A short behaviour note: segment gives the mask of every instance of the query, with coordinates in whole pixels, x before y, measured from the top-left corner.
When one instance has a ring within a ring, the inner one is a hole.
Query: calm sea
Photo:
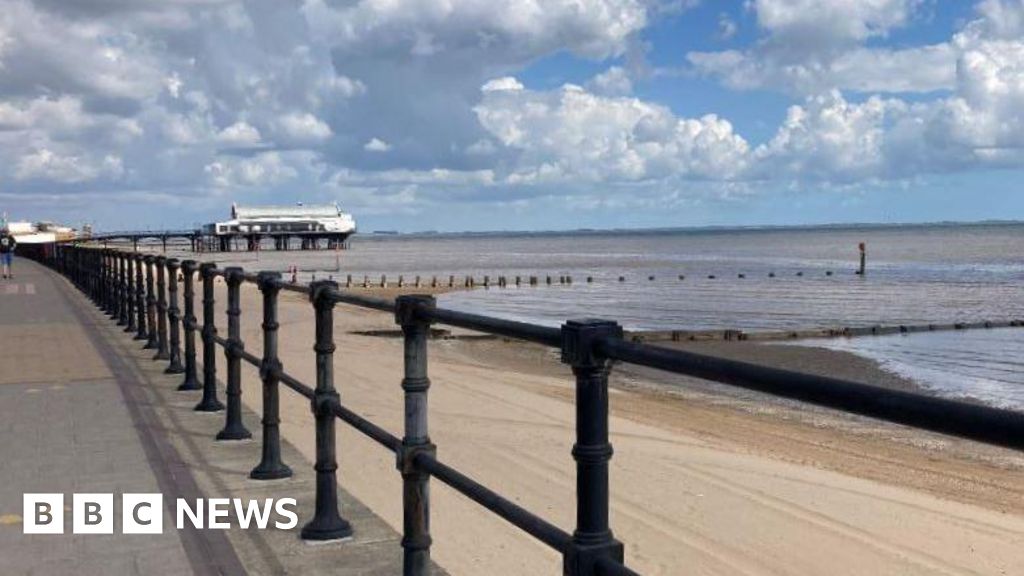
[[[505,276],[540,276],[541,286],[455,292],[439,297],[443,306],[556,326],[570,317],[600,317],[618,320],[626,329],[720,329],[767,330],[887,324],[941,323],[1024,318],[1024,224],[844,228],[622,232],[539,234],[355,236],[350,250],[340,252],[236,254],[247,267],[270,269],[296,265],[319,276],[380,278],[448,276]],[[1024,330],[1012,330],[834,340],[820,344],[870,356],[890,368],[949,394],[972,393],[995,403],[1024,407],[1024,379],[1017,376],[1020,366],[996,358],[1022,357]],[[863,277],[856,275],[859,241],[868,243],[868,273]],[[558,285],[558,276],[572,275],[572,285]],[[553,276],[555,286],[544,285],[545,276]]]

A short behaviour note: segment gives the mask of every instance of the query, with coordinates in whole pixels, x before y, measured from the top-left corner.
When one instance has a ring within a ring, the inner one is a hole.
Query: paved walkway
[[[181,377],[163,375],[164,362],[151,362],[152,351],[145,351],[65,280],[41,266],[20,259],[15,280],[0,281],[0,575],[56,575],[267,574],[394,574],[402,572],[399,535],[342,490],[343,510],[357,532],[354,541],[312,547],[298,540],[298,530],[241,530],[232,519],[231,530],[175,530],[173,502],[179,497],[297,498],[300,527],[312,511],[313,471],[293,447],[285,443],[281,449],[297,474],[293,479],[269,482],[247,480],[247,472],[259,459],[259,442],[212,442],[223,416],[194,413],[195,394],[174,391]],[[70,504],[75,492],[113,493],[116,511],[113,535],[72,535]],[[65,535],[26,535],[22,533],[22,497],[24,493],[63,493],[65,497]],[[159,535],[122,535],[120,495],[139,492],[164,494],[164,532]],[[246,414],[246,422],[258,423],[258,415]]]
[[[0,485],[0,574],[183,574],[195,571],[177,531],[169,530],[160,535],[120,535],[116,518],[114,535],[72,535],[69,511],[73,492],[114,493],[116,503],[124,492],[161,492],[160,482],[149,460],[145,437],[136,427],[117,378],[96,342],[103,316],[85,309],[84,299],[73,296],[63,280],[39,266],[19,260],[16,279],[0,282],[0,461],[4,462]],[[65,535],[22,535],[22,494],[28,492],[65,494]]]

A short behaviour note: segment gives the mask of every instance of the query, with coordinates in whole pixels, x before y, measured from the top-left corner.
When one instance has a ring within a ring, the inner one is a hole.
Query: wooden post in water
[[[859,269],[857,274],[863,276],[866,274],[866,242],[860,242],[858,248],[859,246],[859,254],[860,258]]]

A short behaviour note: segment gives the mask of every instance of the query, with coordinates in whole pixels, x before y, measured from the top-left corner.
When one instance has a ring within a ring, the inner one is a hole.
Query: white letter
[[[262,529],[266,529],[273,503],[270,499],[264,500],[264,505],[261,511],[257,501],[250,500],[244,514],[242,508],[242,500],[236,498],[234,501],[234,506],[239,525],[242,529],[247,529],[254,516],[257,528]]]
[[[23,497],[23,534],[63,534],[64,530],[63,513],[64,513],[63,504],[64,498],[63,494],[57,493],[36,494],[26,493]]]
[[[218,518],[226,518],[228,515],[227,507],[230,501],[225,498],[209,498],[208,503],[209,517],[208,528],[213,529],[230,529],[230,523],[218,521]]]
[[[185,499],[178,498],[176,502],[177,503],[176,514],[176,526],[179,530],[184,529],[184,516],[187,515],[190,519],[192,524],[195,528],[202,529],[204,524],[203,507],[203,499],[199,498],[197,501],[195,512],[192,510]]]
[[[73,494],[73,532],[79,534],[114,534],[113,515],[114,506],[113,501],[113,494]]]
[[[162,494],[133,494],[127,493],[122,495],[122,534],[162,534],[163,506]]]
[[[292,498],[283,498],[276,501],[275,505],[275,509],[278,515],[291,519],[287,524],[279,521],[275,522],[275,527],[284,530],[292,529],[297,526],[298,520],[297,514],[293,511],[285,508],[285,505],[297,506],[296,500]]]

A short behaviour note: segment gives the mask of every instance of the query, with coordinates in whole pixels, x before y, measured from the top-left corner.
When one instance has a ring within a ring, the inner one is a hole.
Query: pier
[[[198,230],[124,231],[96,233],[84,239],[105,246],[115,246],[119,244],[130,244],[134,252],[147,242],[158,244],[163,252],[176,243],[188,243],[189,250],[196,253],[207,252],[231,252],[246,251],[251,252],[263,250],[265,245],[272,245],[274,250],[283,251],[300,250],[307,251],[348,249],[348,233],[300,232],[285,233],[255,232],[219,235]],[[78,238],[65,241],[69,243],[81,243],[83,239]]]
[[[193,471],[199,491],[252,490],[259,494],[307,490],[299,503],[300,531],[267,535],[272,558],[249,559],[265,543],[252,544],[248,531],[231,531],[230,543],[239,562],[300,562],[309,567],[288,572],[421,575],[440,572],[431,564],[430,514],[445,512],[431,507],[430,482],[438,481],[532,537],[562,558],[563,575],[634,575],[624,543],[616,538],[610,513],[610,444],[608,379],[615,363],[627,363],[691,376],[837,410],[1017,450],[1024,450],[1024,414],[1005,410],[631,342],[615,322],[597,319],[567,320],[559,329],[438,308],[432,297],[412,295],[386,300],[342,289],[337,283],[323,280],[306,285],[288,283],[280,275],[109,249],[64,245],[45,253],[44,263],[71,281],[70,285],[34,264],[23,278],[66,302],[62,307],[42,302],[29,308],[87,331],[63,340],[67,348],[95,346],[107,364],[108,396],[66,406],[65,410],[95,409],[96,434],[116,434],[132,415],[133,398],[151,405],[157,419],[141,443],[168,443],[175,451],[156,451],[146,461],[159,481],[161,465]],[[557,351],[571,375],[575,409],[575,437],[564,458],[575,460],[575,486],[563,496],[575,500],[575,524],[562,527],[474,479],[472,468],[459,470],[443,457],[444,446],[435,446],[428,424],[430,332],[439,325],[528,341]],[[402,355],[378,360],[402,366],[403,377],[394,384],[404,400],[403,431],[389,431],[344,403],[344,382],[335,382],[333,366],[347,355],[334,344],[335,306],[341,304],[387,313],[403,335]],[[337,476],[338,466],[360,466],[346,458],[346,446],[336,444],[335,425],[349,426],[394,456],[403,489],[395,494],[405,517],[401,536],[383,529],[378,518],[347,496]],[[305,383],[278,358],[278,303],[285,293],[305,299],[315,316],[314,347],[315,383]],[[280,435],[280,394],[296,394],[310,401],[310,420],[315,422],[315,465],[312,473]],[[14,349],[69,378],[82,378],[90,364],[48,348]],[[258,369],[263,396],[262,414],[247,413],[242,402],[243,365]],[[262,319],[261,355],[248,351],[239,325],[243,315]],[[232,560],[222,541],[195,544],[210,551],[211,559],[194,561],[185,543],[178,560],[196,565]],[[262,298],[258,309],[242,309],[241,286],[255,286]],[[219,322],[214,300],[218,283],[226,290],[225,321]],[[195,494],[193,486],[161,485],[168,497]],[[55,448],[51,460],[69,465],[74,448]],[[39,419],[47,408],[25,403],[22,418]],[[337,543],[330,548],[308,547],[295,554],[299,540]],[[6,306],[1,322],[17,322],[19,313]],[[73,285],[91,299],[93,308],[69,289]],[[134,426],[149,418],[141,407]],[[73,367],[53,361],[63,356]],[[52,449],[40,444],[37,454]]]

